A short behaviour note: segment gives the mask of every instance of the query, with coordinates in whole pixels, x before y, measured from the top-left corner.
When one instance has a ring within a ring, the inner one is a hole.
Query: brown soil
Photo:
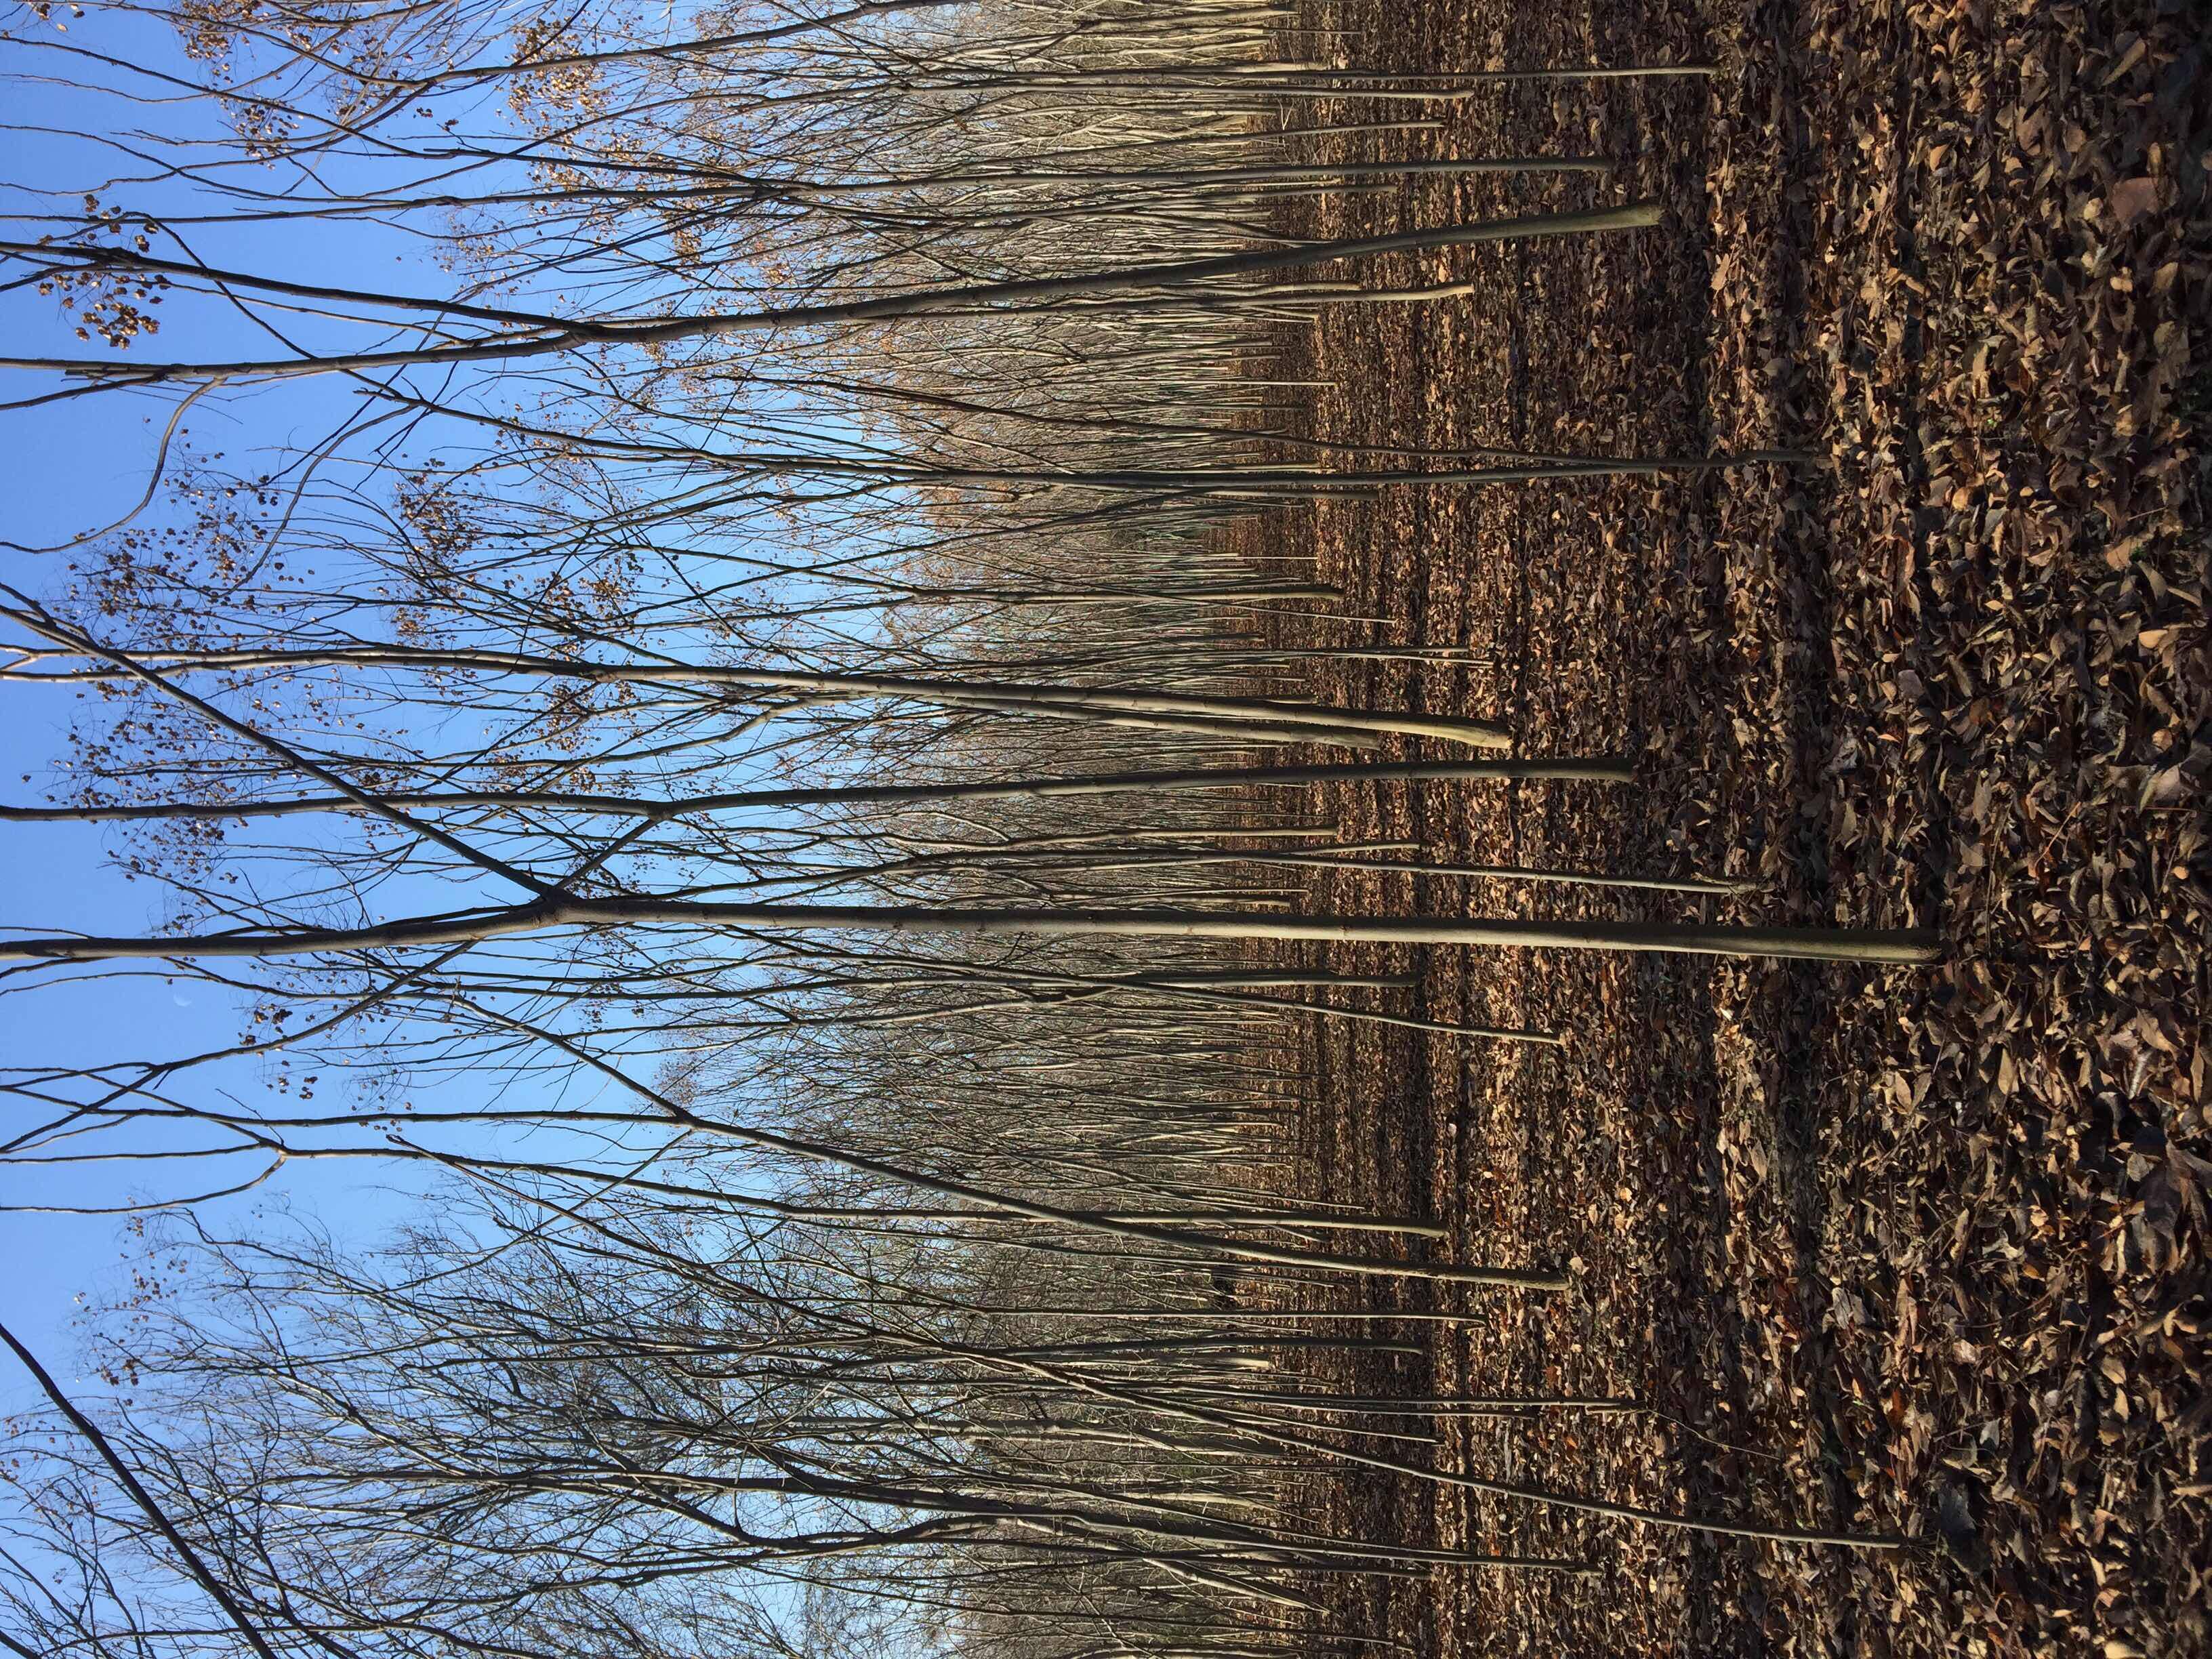
[[[2212,933],[2203,421],[2211,395],[2204,82],[2183,5],[1444,0],[1316,0],[1347,63],[1434,70],[1546,64],[1714,63],[1714,79],[1516,87],[1425,109],[1440,131],[1300,142],[1346,158],[1585,151],[1618,163],[1607,183],[1480,178],[1318,201],[1304,229],[1335,234],[1603,200],[1659,199],[1664,230],[1401,261],[1392,281],[1471,280],[1467,300],[1336,308],[1286,337],[1312,435],[1353,442],[1648,455],[1807,448],[1833,465],[1486,490],[1403,489],[1281,516],[1267,550],[1316,563],[1365,623],[1290,624],[1301,642],[1468,643],[1498,659],[1488,671],[1346,665],[1321,678],[1322,696],[1510,718],[1527,753],[1633,753],[1638,787],[1359,790],[1328,800],[1346,839],[1413,838],[1429,860],[1753,875],[1756,893],[1709,907],[1719,918],[1941,927],[1949,961],[1917,973],[1515,953],[1339,951],[1341,964],[1421,970],[1411,1011],[1431,1019],[1556,1027],[1565,1053],[1326,1022],[1306,1056],[1322,1196],[1450,1218],[1450,1260],[1573,1267],[1569,1294],[1448,1293],[1428,1360],[1349,1366],[1329,1381],[1360,1393],[1631,1395],[1680,1421],[1574,1414],[1440,1426],[1436,1446],[1370,1441],[1437,1466],[1680,1512],[1903,1536],[1893,1553],[1776,1545],[1633,1524],[1386,1477],[1338,1483],[1346,1522],[1440,1543],[1589,1558],[1590,1578],[1493,1571],[1328,1584],[1337,1624],[1439,1654],[2175,1654],[2207,1651],[2209,1569],[2205,939]],[[1316,879],[1311,908],[1445,915],[1696,915],[1688,901],[1587,897],[1462,878],[1345,874]],[[1374,105],[1314,106],[1313,124],[1375,118]]]

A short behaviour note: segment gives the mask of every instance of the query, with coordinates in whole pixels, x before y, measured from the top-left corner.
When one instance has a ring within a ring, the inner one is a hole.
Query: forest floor
[[[2173,1654],[2212,1652],[2212,1288],[2205,940],[2212,936],[2212,674],[2205,617],[2212,279],[2206,146],[2212,101],[2190,6],[1851,0],[1313,0],[1344,62],[1424,71],[1569,64],[1714,63],[1712,79],[1520,86],[1420,109],[1434,130],[1297,140],[1341,159],[1586,152],[1618,164],[1606,182],[1474,176],[1316,200],[1304,230],[1334,235],[1607,200],[1662,202],[1665,229],[1401,260],[1398,277],[1472,283],[1468,299],[1339,308],[1284,335],[1310,435],[1348,443],[1691,456],[1806,448],[1830,464],[1475,491],[1401,489],[1266,521],[1263,548],[1343,586],[1345,621],[1285,623],[1297,642],[1473,645],[1494,669],[1338,665],[1321,696],[1510,719],[1525,754],[1633,754],[1638,786],[1358,789],[1320,800],[1349,839],[1413,839],[1427,859],[1755,877],[1756,892],[1708,907],[1720,919],[1940,927],[1946,964],[1906,972],[1523,952],[1338,953],[1345,965],[1418,969],[1426,1018],[1558,1028],[1565,1052],[1317,1023],[1306,1055],[1321,1197],[1448,1218],[1448,1260],[1571,1267],[1569,1293],[1449,1292],[1424,1358],[1370,1361],[1331,1381],[1367,1393],[1632,1395],[1668,1415],[1446,1423],[1435,1445],[1372,1442],[1466,1472],[1681,1511],[1904,1536],[1896,1552],[1773,1545],[1630,1524],[1388,1476],[1341,1484],[1343,1520],[1429,1543],[1590,1555],[1591,1578],[1479,1570],[1425,1580],[1331,1580],[1353,1624],[1437,1656]],[[1456,878],[1345,874],[1315,880],[1310,908],[1427,915],[1620,913],[1620,902]],[[1320,103],[1313,126],[1376,120],[1374,105]],[[1631,899],[1627,913],[1660,918],[1691,905]]]

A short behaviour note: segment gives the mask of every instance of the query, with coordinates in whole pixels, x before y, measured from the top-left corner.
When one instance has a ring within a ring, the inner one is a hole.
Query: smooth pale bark
[[[1658,205],[1638,203],[1626,207],[1512,219],[1373,237],[1308,243],[1297,247],[1136,265],[1077,276],[1027,278],[755,312],[639,319],[574,319],[519,313],[506,313],[501,320],[532,332],[464,344],[221,362],[150,364],[104,360],[0,357],[0,368],[50,371],[123,386],[245,380],[525,360],[603,345],[644,346],[779,330],[799,330],[1049,305],[1069,299],[1190,285],[1348,259],[1474,244],[1652,228],[1662,222]],[[453,307],[433,298],[402,301],[391,295],[256,278],[246,272],[215,273],[229,286],[448,315]],[[105,262],[128,268],[127,256]]]
[[[811,696],[908,698],[953,707],[1082,717],[1152,717],[1231,737],[1242,731],[1287,741],[1340,743],[1387,735],[1423,736],[1496,750],[1511,746],[1511,733],[1495,723],[1443,716],[1358,710],[1282,700],[1212,696],[1154,690],[750,668],[713,664],[610,663],[492,650],[433,650],[386,644],[328,650],[143,653],[143,659],[85,641],[81,647],[147,678],[185,669],[386,668],[469,672],[604,684],[678,684],[781,691]],[[0,611],[58,640],[66,637],[15,606]]]
[[[878,1028],[939,1023],[950,1015],[1069,1006],[1121,992],[1150,992],[1169,1000],[1279,1015],[1303,1015],[1377,1024],[1445,1035],[1555,1047],[1565,1047],[1565,1038],[1554,1031],[1473,1025],[1300,1000],[1267,997],[1155,979],[1103,978],[1078,981],[1071,975],[1065,988],[1031,991],[992,1000],[882,1016],[836,1016],[819,1023]],[[793,1019],[775,1023],[778,1030],[807,1023]],[[1041,983],[1046,976],[1032,972],[1030,980]]]
[[[1160,1225],[1234,1225],[1257,1228],[1386,1233],[1440,1240],[1449,1238],[1450,1230],[1440,1224],[1405,1219],[1373,1218],[1316,1212],[1277,1212],[1237,1210],[1200,1210],[1183,1212],[1112,1212],[1106,1218],[1118,1221]],[[972,1215],[972,1212],[944,1213]]]
[[[1429,866],[1411,862],[1355,859],[1334,860],[1318,854],[1308,858],[1262,854],[1247,860],[1312,867],[1449,877],[1490,878],[1531,883],[1672,892],[1703,896],[1739,895],[1755,890],[1756,882],[1698,878],[1636,877],[1515,866]]]
[[[669,820],[725,811],[811,805],[925,804],[957,800],[1049,799],[1152,793],[1165,794],[1239,788],[1484,781],[1576,781],[1621,784],[1632,781],[1632,766],[1622,758],[1386,763],[1261,768],[1196,769],[939,784],[865,785],[748,791],[659,799],[574,792],[468,791],[387,794],[382,798],[402,811],[507,807]],[[368,811],[349,797],[309,797],[287,800],[37,807],[0,805],[0,822],[115,822],[245,819],[305,813]]]
[[[0,961],[86,962],[127,959],[268,958],[472,942],[555,928],[676,926],[784,933],[852,931],[908,934],[1036,935],[1084,937],[1166,937],[1601,950],[1922,966],[1942,960],[1941,937],[1932,930],[1816,928],[1580,921],[1255,915],[1170,910],[986,909],[899,906],[709,903],[672,900],[568,897],[487,913],[418,918],[365,927],[139,938],[52,937],[0,940]]]
[[[1218,1386],[1208,1391],[1218,1398],[1331,1413],[1431,1417],[1520,1417],[1540,1409],[1576,1409],[1596,1414],[1638,1415],[1650,1413],[1652,1409],[1632,1399],[1607,1396],[1356,1396],[1225,1389]]]
[[[1442,1283],[1455,1283],[1547,1291],[1564,1289],[1569,1281],[1564,1273],[1456,1264],[1427,1264],[1337,1256],[1282,1245],[1267,1245],[1112,1218],[1097,1212],[1077,1211],[1019,1197],[810,1139],[701,1115],[568,1037],[484,1008],[477,1010],[496,1022],[552,1048],[653,1104],[676,1123],[689,1129],[895,1182],[935,1196],[975,1202],[1002,1215],[1066,1225],[1076,1231],[1136,1243],[1167,1246],[1205,1259]]]
[[[747,455],[741,464],[709,451],[672,447],[637,446],[645,454],[723,465],[749,474],[810,476],[916,487],[1054,487],[1160,495],[1200,494],[1300,498],[1400,488],[1481,487],[1508,483],[1717,471],[1754,465],[1810,465],[1820,459],[1802,451],[1765,451],[1703,457],[1587,457],[1468,468],[1333,471],[1317,465],[1186,468],[984,467],[848,459],[829,454],[788,453]],[[1424,297],[1440,289],[1403,289],[1401,297]],[[622,453],[628,447],[599,446]]]
[[[1147,868],[1176,869],[1227,864],[1396,874],[1490,878],[1505,881],[1673,892],[1704,896],[1736,895],[1753,890],[1756,883],[1698,878],[1639,877],[1529,866],[1429,865],[1407,860],[1385,860],[1358,856],[1334,856],[1334,849],[1322,847],[1291,853],[1205,848],[1158,851],[1146,850],[1085,857],[1079,851],[1063,854],[1054,849],[1034,854],[1009,848],[1010,857],[994,848],[929,856],[941,864],[974,863],[1048,874]]]
[[[1078,1393],[1322,1459],[1543,1506],[1665,1528],[1778,1542],[1838,1546],[1868,1551],[1893,1551],[1905,1547],[1903,1538],[1731,1522],[1715,1517],[1685,1516],[1473,1474],[1427,1467],[1295,1433],[1251,1413],[1224,1411],[1157,1390],[1120,1386],[1099,1376],[971,1347],[957,1349],[947,1343],[945,1352],[958,1352],[982,1364],[1021,1370],[1053,1381]]]

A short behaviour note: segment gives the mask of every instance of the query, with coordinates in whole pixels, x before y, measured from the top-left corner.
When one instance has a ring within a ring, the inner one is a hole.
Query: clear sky
[[[34,216],[60,204],[74,212],[90,189],[107,205],[171,219],[221,209],[179,180],[107,186],[112,177],[151,170],[112,140],[148,126],[201,140],[228,137],[207,100],[139,106],[70,82],[91,71],[51,48],[87,40],[83,33],[0,42],[6,129],[0,131],[0,210],[14,216],[9,237],[38,234]],[[67,579],[67,553],[49,550],[132,512],[144,495],[176,393],[112,392],[0,413],[0,459],[10,482],[0,511],[0,567],[9,582],[33,595],[54,593]],[[112,1284],[119,1254],[118,1218],[31,1212],[8,1206],[116,1204],[156,1179],[164,1195],[188,1189],[176,1170],[114,1165],[37,1173],[0,1168],[0,1317],[64,1374],[72,1370],[76,1295]],[[0,1063],[13,1066],[163,1058],[227,1046],[240,1036],[242,1011],[223,993],[143,973],[0,999]],[[107,856],[115,835],[87,826],[0,824],[0,927],[143,935],[162,924],[161,887],[127,880]],[[439,245],[365,216],[295,226],[191,227],[191,252],[206,263],[362,290],[422,295],[450,292],[455,278],[435,260]],[[256,451],[289,459],[315,450],[360,407],[348,380],[326,375],[213,393],[192,404],[178,453],[222,452],[229,471],[252,474]],[[0,799],[41,805],[54,785],[75,693],[10,685],[0,731]],[[296,1199],[345,1238],[369,1236],[404,1208],[404,1196],[382,1186],[388,1167],[351,1162],[290,1168],[243,1203]],[[158,337],[137,341],[126,356],[208,361],[291,354],[221,301],[171,296]],[[0,355],[109,356],[79,341],[54,301],[27,292],[0,294]],[[100,31],[93,44],[120,63],[197,82],[202,74],[155,21],[105,11],[75,26]],[[503,92],[457,94],[422,118],[418,133],[434,137],[456,113],[490,128],[504,118]],[[319,159],[319,190],[384,191],[395,181],[368,162],[331,155]],[[255,1063],[197,1071],[185,1086],[253,1099],[267,1094]],[[368,343],[360,326],[286,313],[283,326],[296,339]],[[23,1381],[0,1364],[0,1409],[27,1401]],[[654,301],[625,272],[616,304],[641,308]],[[57,383],[17,374],[5,397],[52,390]],[[826,446],[854,438],[824,416],[813,437]],[[138,520],[159,523],[167,507],[158,499]],[[497,188],[501,181],[471,173],[474,188]],[[273,190],[286,181],[274,170],[256,186]],[[98,71],[142,86],[126,69]]]
[[[126,514],[144,493],[173,397],[130,393],[0,412],[0,573],[32,595],[52,593],[66,578],[66,554],[20,550],[53,547]],[[239,1011],[203,986],[177,986],[148,976],[0,998],[0,1065],[70,1064],[188,1053],[235,1038]],[[1,40],[7,130],[0,131],[0,204],[10,216],[37,213],[44,189],[70,202],[129,164],[99,138],[136,124],[212,119],[207,110],[142,111],[59,82],[74,68],[21,40]],[[143,933],[161,922],[159,889],[127,879],[107,860],[111,835],[85,825],[0,825],[0,924],[29,929]],[[113,1285],[120,1250],[118,1218],[30,1212],[0,1209],[0,1316],[63,1376],[73,1376],[76,1340],[70,1328],[78,1293]],[[230,257],[362,287],[383,276],[398,292],[436,292],[449,283],[411,239],[364,223],[225,249],[211,235],[198,251],[213,264]],[[346,396],[336,383],[318,380],[278,393],[204,399],[186,419],[193,447],[223,450],[234,463],[253,447],[288,449],[331,429]],[[0,732],[0,799],[42,804],[64,753],[74,693],[9,685]],[[398,1207],[364,1165],[266,1188],[261,1199],[294,1194],[333,1223],[371,1227]],[[53,299],[21,293],[0,296],[0,336],[5,354],[87,354]],[[125,1176],[61,1169],[37,1176],[0,1169],[0,1205],[112,1203],[131,1188]],[[268,350],[268,341],[231,313],[206,307],[131,350],[148,357]],[[107,14],[98,44],[143,65],[193,74],[164,27]],[[118,189],[103,200],[158,212],[180,201],[178,185]],[[9,1363],[0,1365],[0,1412],[30,1403],[29,1382]],[[243,1067],[206,1085],[252,1089],[256,1074]],[[0,378],[11,398],[33,389],[27,375]],[[3,234],[37,233],[18,217]]]

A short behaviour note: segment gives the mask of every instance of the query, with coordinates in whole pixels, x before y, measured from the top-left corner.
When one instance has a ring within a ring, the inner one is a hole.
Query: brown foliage
[[[1390,643],[1468,643],[1500,659],[1496,672],[1348,665],[1319,696],[1511,712],[1532,748],[1571,753],[1641,739],[1650,790],[1626,805],[1574,790],[1504,796],[1364,790],[1325,803],[1349,836],[1418,836],[1432,861],[1614,853],[1758,876],[1762,915],[1945,927],[1954,959],[1928,977],[1589,962],[1429,960],[1420,1010],[1431,1018],[1553,1025],[1578,1034],[1567,1058],[1336,1025],[1316,1042],[1316,1139],[1334,1198],[1451,1218],[1469,1260],[1510,1241],[1581,1262],[1581,1291],[1448,1328],[1426,1364],[1343,1377],[1365,1393],[1632,1392],[1741,1451],[1650,1423],[1444,1425],[1438,1456],[1622,1497],[1909,1532],[1926,1547],[1891,1559],[1620,1534],[1594,1583],[1479,1574],[1367,1592],[1376,1621],[1443,1653],[2175,1653],[2205,1652],[2208,1348],[2204,781],[2212,763],[2203,607],[2204,94],[2179,9],[1814,1],[1802,8],[1344,3],[1315,8],[1365,59],[1408,66],[1718,61],[1711,83],[1518,89],[1452,107],[1442,133],[1382,139],[1443,156],[1584,146],[1622,164],[1610,189],[1669,201],[1674,231],[1617,244],[1474,251],[1407,268],[1406,279],[1472,278],[1472,301],[1334,313],[1307,335],[1317,437],[1633,453],[1804,445],[1833,456],[1833,470],[1391,497],[1320,508],[1284,528]],[[1425,1541],[1571,1544],[1557,1522],[1371,1483],[1343,1501]],[[1311,228],[1340,234],[1409,215],[1499,210],[1559,188],[1473,179],[1316,205]],[[1346,874],[1316,880],[1313,908],[1492,908],[1514,896],[1433,878]]]

